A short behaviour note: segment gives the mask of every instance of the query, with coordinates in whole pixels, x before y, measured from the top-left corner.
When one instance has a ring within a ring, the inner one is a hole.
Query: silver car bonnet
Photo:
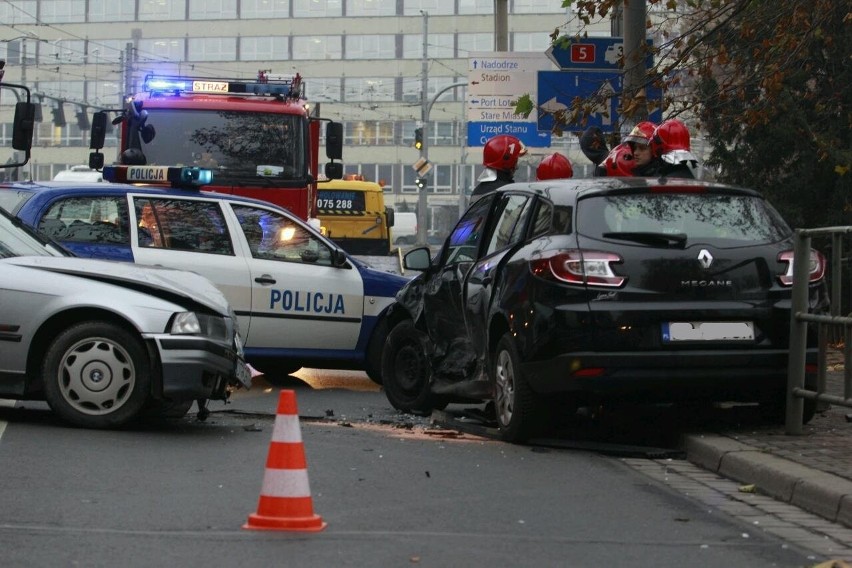
[[[223,315],[229,315],[229,305],[224,295],[206,278],[196,273],[162,267],[142,266],[124,262],[68,257],[34,256],[23,256],[6,259],[5,262],[23,266],[82,277],[118,285],[141,286],[154,295],[158,295],[157,292],[180,296],[209,308]]]

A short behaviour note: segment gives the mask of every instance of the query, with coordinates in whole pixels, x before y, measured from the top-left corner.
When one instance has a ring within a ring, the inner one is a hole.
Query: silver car
[[[71,257],[22,226],[19,222],[0,210],[0,398],[45,400],[60,418],[73,425],[92,428],[116,428],[144,415],[184,415],[195,400],[205,412],[207,399],[226,400],[234,388],[250,386],[250,372],[242,358],[242,346],[233,312],[222,294],[206,278],[190,272]]]

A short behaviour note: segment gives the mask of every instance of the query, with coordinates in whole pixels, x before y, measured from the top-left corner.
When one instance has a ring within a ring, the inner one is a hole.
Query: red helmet
[[[606,176],[611,177],[618,177],[633,176],[633,169],[635,165],[632,152],[630,148],[626,143],[622,143],[611,150],[604,162],[604,166],[606,170]]]
[[[573,168],[569,159],[560,153],[556,152],[544,158],[537,167],[536,176],[537,180],[557,179],[570,178],[573,176]]]
[[[628,135],[624,137],[624,142],[633,142],[645,145],[650,145],[656,126],[653,122],[647,121],[642,121],[635,126]]]
[[[526,153],[526,149],[521,141],[516,137],[509,135],[498,135],[490,139],[485,143],[483,151],[483,164],[485,167],[500,171],[513,171],[517,166],[518,158]]]
[[[655,130],[652,139],[652,149],[654,156],[661,157],[664,161],[674,164],[686,160],[696,160],[690,150],[690,136],[689,131],[685,124],[677,119],[669,119],[660,124]]]

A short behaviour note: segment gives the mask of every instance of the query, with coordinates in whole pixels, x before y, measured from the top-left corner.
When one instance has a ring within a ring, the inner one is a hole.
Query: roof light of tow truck
[[[137,166],[105,166],[103,170],[103,176],[105,180],[118,183],[145,183],[162,185],[168,183],[173,187],[181,187],[185,188],[198,187],[211,184],[213,180],[213,172],[209,169],[194,167]]]

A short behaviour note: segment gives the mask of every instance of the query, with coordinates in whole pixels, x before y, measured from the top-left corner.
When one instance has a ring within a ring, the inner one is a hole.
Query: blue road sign
[[[467,122],[468,141],[467,145],[472,147],[483,146],[488,139],[500,134],[508,134],[517,137],[525,145],[531,147],[551,147],[551,131],[539,132],[535,122]]]
[[[564,113],[562,129],[580,131],[590,126],[596,126],[605,132],[612,132],[620,120],[618,109],[623,88],[621,73],[614,71],[538,71],[538,130],[551,132],[554,125],[554,114]],[[579,121],[569,123],[572,105],[575,98],[598,103],[587,116],[587,122],[581,123],[582,115],[578,117]],[[662,95],[659,88],[648,87],[645,92],[648,100],[660,99]],[[657,109],[650,113],[649,120],[656,122],[661,122],[662,111]]]
[[[545,53],[551,60],[562,69],[591,70],[619,70],[619,61],[624,55],[624,41],[622,37],[596,37],[578,38],[570,37],[559,43],[548,48]],[[646,67],[650,69],[653,65],[653,55],[649,49],[646,62]],[[649,38],[647,42],[648,48],[653,47],[653,42]]]

